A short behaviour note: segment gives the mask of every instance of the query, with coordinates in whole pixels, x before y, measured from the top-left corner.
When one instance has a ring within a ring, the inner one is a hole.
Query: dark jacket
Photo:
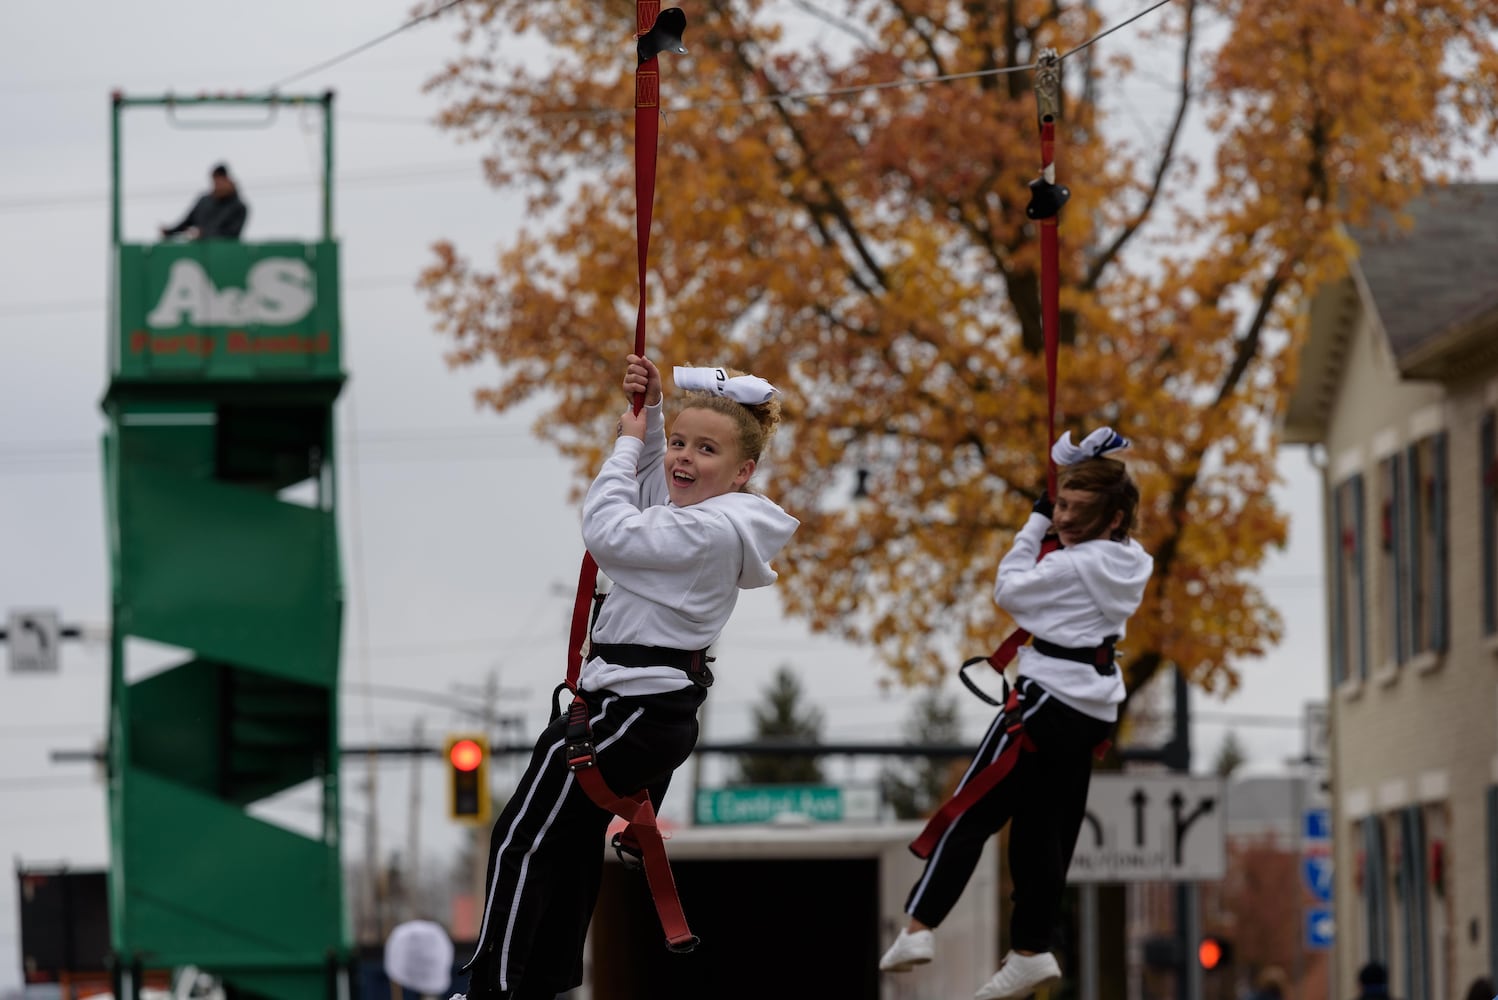
[[[223,198],[215,197],[211,192],[200,197],[184,219],[175,226],[165,230],[165,235],[173,235],[194,227],[199,231],[195,239],[238,239],[247,219],[247,207],[236,191]]]

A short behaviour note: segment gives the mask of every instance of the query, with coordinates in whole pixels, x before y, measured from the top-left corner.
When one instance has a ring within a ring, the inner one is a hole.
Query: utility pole
[[[1178,951],[1182,962],[1177,982],[1177,1000],[1198,1000],[1201,996],[1202,981],[1200,964],[1196,958],[1195,942],[1199,937],[1199,894],[1195,883],[1183,881],[1175,885]],[[1184,774],[1190,774],[1191,758],[1189,714],[1189,688],[1183,667],[1176,665],[1174,676],[1175,709],[1173,737],[1169,745],[1166,763],[1170,770]]]
[[[410,797],[408,817],[408,838],[406,870],[406,894],[404,919],[415,919],[423,915],[420,911],[425,908],[413,904],[418,894],[423,891],[419,875],[420,867],[420,847],[421,791],[423,762],[422,758],[413,758],[410,774]],[[419,715],[413,722],[412,741],[416,746],[424,742],[423,721]]]
[[[366,787],[369,803],[366,821],[366,876],[370,892],[371,904],[369,935],[367,940],[383,942],[387,932],[385,912],[385,873],[379,859],[378,831],[379,821],[377,778],[377,755],[372,748],[366,755],[367,766]]]

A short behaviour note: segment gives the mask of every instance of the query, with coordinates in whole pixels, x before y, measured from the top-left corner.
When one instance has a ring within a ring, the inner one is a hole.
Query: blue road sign
[[[1331,948],[1334,940],[1334,920],[1331,909],[1319,907],[1306,911],[1305,944],[1308,949],[1325,950]]]
[[[1323,902],[1331,902],[1333,887],[1333,862],[1331,856],[1315,855],[1302,858],[1302,872],[1305,883],[1316,900]]]
[[[1314,841],[1329,840],[1331,836],[1331,826],[1329,809],[1308,809],[1304,815],[1303,836],[1305,840]]]

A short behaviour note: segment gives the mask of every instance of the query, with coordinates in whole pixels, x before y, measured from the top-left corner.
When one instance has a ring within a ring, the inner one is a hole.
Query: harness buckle
[[[580,697],[576,697],[568,708],[565,734],[566,744],[565,753],[569,769],[575,771],[592,766],[595,762],[595,749],[592,739],[592,732],[589,720],[589,709],[585,701]]]
[[[566,746],[566,757],[568,768],[574,772],[595,765],[595,748],[590,738],[574,742],[569,742]]]
[[[623,867],[629,871],[641,871],[644,867],[644,853],[638,844],[625,838],[624,833],[620,832],[613,836],[611,843]]]
[[[1112,635],[1105,637],[1103,644],[1097,647],[1093,664],[1098,673],[1102,676],[1111,676],[1117,671],[1116,660],[1117,655],[1116,644],[1118,637]]]
[[[699,650],[692,653],[687,674],[693,684],[705,690],[713,685],[715,679],[709,664],[715,661],[716,657],[708,656],[705,650]]]

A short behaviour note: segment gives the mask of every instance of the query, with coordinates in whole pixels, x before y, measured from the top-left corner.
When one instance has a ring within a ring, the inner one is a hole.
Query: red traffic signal
[[[1232,947],[1230,942],[1222,938],[1214,936],[1205,936],[1198,945],[1198,960],[1202,969],[1211,971],[1222,967],[1232,962]]]
[[[445,757],[446,761],[449,818],[458,822],[477,825],[489,822],[491,805],[488,774],[489,746],[487,738],[481,735],[453,735],[447,741]]]
[[[451,763],[457,770],[464,772],[476,771],[484,763],[485,751],[474,739],[459,739],[452,743],[448,751],[448,756]]]

